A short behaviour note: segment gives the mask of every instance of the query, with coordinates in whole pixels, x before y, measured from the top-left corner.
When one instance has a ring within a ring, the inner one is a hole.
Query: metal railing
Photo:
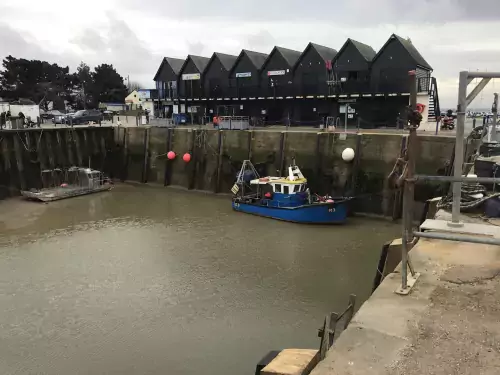
[[[500,245],[500,238],[466,235],[462,234],[413,231],[412,227],[413,215],[414,192],[416,181],[429,181],[452,182],[453,188],[452,219],[447,223],[451,233],[453,228],[461,228],[464,224],[460,222],[460,207],[463,182],[472,183],[500,183],[500,178],[488,178],[463,176],[464,158],[464,136],[465,120],[467,107],[482,90],[492,78],[500,78],[500,73],[488,72],[473,72],[461,71],[459,82],[459,97],[457,109],[457,125],[453,176],[415,176],[416,144],[418,137],[416,131],[418,124],[410,122],[408,144],[404,160],[400,159],[404,166],[403,173],[399,179],[403,184],[403,222],[402,251],[402,287],[395,292],[402,294],[408,294],[411,288],[408,284],[408,267],[413,278],[410,282],[414,283],[419,276],[412,267],[409,257],[409,252],[419,238],[424,238],[466,242],[493,245]],[[413,71],[412,88],[410,98],[411,106],[411,113],[415,112],[416,106],[417,87]],[[467,86],[475,77],[484,79],[467,96]],[[490,139],[495,142],[497,138],[496,127],[492,126]],[[495,105],[494,117],[497,117]]]

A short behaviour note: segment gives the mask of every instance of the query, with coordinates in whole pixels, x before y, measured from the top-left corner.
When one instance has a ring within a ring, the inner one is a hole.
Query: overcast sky
[[[437,79],[442,106],[455,107],[457,100],[457,78],[460,70],[477,70],[500,71],[500,15],[499,0],[422,0],[418,2],[407,0],[219,0],[88,0],[84,2],[64,0],[0,0],[0,58],[10,55],[32,59],[42,59],[75,68],[81,60],[92,66],[104,62],[113,64],[120,74],[140,83],[147,88],[154,87],[153,78],[163,56],[184,58],[188,53],[209,56],[214,51],[237,55],[243,48],[268,53],[276,45],[302,51],[309,41],[339,49],[348,37],[370,45],[378,51],[392,33],[410,38],[433,68]],[[493,82],[471,106],[478,108],[491,108],[493,92],[500,91],[500,80]]]

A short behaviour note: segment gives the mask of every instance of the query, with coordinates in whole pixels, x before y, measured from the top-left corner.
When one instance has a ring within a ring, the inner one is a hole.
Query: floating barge
[[[112,183],[102,172],[88,168],[72,167],[65,171],[60,169],[46,170],[42,171],[42,181],[49,179],[51,180],[52,187],[38,189],[32,189],[28,191],[21,191],[21,194],[28,199],[44,202],[50,202],[58,200],[110,190],[112,189]],[[55,185],[55,181],[62,180],[60,184]]]

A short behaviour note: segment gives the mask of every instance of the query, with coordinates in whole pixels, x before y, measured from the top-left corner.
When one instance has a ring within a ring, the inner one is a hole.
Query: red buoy
[[[173,160],[176,156],[175,152],[171,151],[170,150],[167,154],[167,158],[170,160]]]
[[[191,155],[189,153],[185,153],[183,156],[183,160],[187,163],[191,160]]]

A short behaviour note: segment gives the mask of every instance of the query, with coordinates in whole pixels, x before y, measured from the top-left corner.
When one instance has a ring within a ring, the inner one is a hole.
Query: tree
[[[124,85],[122,76],[117,73],[113,65],[105,64],[101,64],[95,68],[91,75],[92,77],[92,82],[89,88],[89,91],[92,98],[92,103],[96,108],[100,102],[116,102],[123,103],[124,99],[127,95],[127,87]]]
[[[29,99],[41,105],[46,110],[50,101],[58,108],[64,108],[64,102],[69,97],[71,85],[72,85],[68,67],[63,67],[43,61],[37,60],[17,59],[10,55],[2,61],[3,70],[0,73],[0,96],[12,100],[23,98]]]
[[[90,92],[91,88],[93,82],[92,75],[90,68],[85,62],[81,62],[79,66],[77,67],[77,71],[75,75],[75,79],[77,83],[76,92],[77,90],[76,101],[76,107],[86,109],[88,105],[93,102]]]

